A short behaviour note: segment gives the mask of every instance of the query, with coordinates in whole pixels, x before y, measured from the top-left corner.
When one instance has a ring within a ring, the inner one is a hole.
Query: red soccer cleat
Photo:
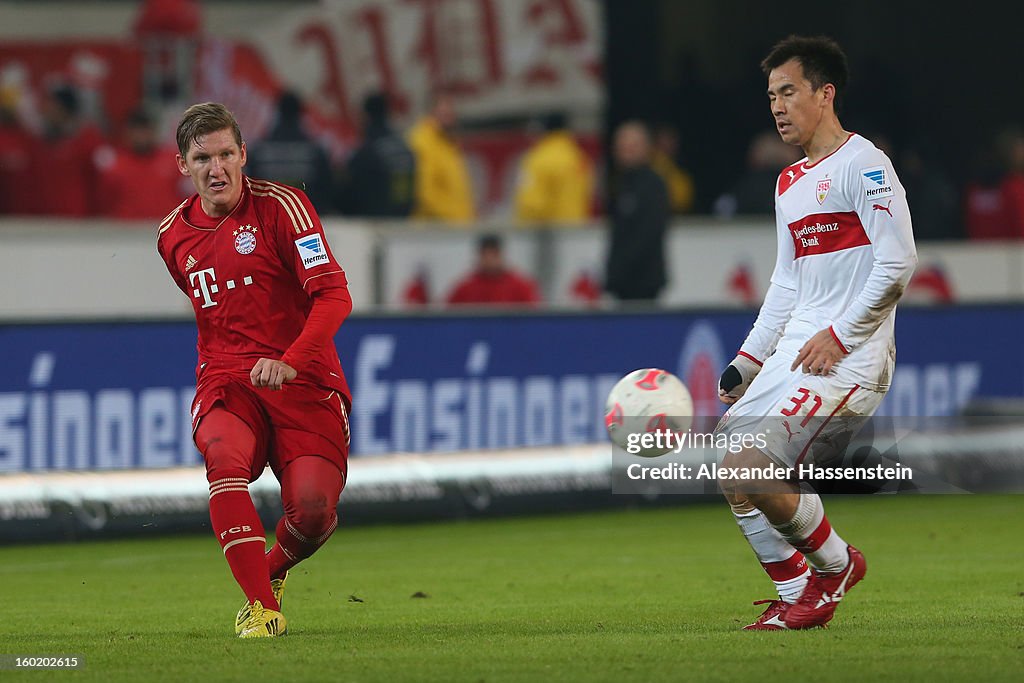
[[[849,563],[842,571],[836,574],[822,575],[814,571],[797,603],[789,607],[785,614],[785,622],[788,629],[806,629],[824,626],[832,619],[837,606],[848,590],[858,583],[866,574],[866,562],[862,553],[852,546],[848,546]]]
[[[753,605],[768,604],[768,606],[756,621],[744,627],[742,630],[764,630],[768,631],[781,630],[785,630],[788,628],[784,620],[787,612],[792,605],[781,600],[761,600],[753,602]]]

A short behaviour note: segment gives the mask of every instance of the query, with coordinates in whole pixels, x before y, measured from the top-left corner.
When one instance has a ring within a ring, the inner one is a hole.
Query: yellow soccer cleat
[[[265,609],[257,599],[250,607],[250,616],[237,637],[242,638],[258,638],[284,636],[287,632],[287,621],[282,613],[274,610]]]
[[[236,635],[240,635],[250,616],[251,606],[247,600],[239,610],[236,616],[235,629]],[[283,594],[288,574],[287,571],[282,579],[275,579],[271,581],[272,592],[280,607],[283,607]]]

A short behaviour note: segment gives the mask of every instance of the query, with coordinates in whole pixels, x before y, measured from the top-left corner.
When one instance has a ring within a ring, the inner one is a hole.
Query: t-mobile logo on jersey
[[[212,295],[216,294],[221,290],[217,282],[214,267],[195,271],[189,274],[189,283],[194,286],[193,293],[194,298],[203,300],[202,308],[209,308],[218,304],[212,299]],[[237,286],[235,280],[231,279],[225,282],[226,289],[231,290]],[[253,284],[253,278],[247,275],[242,280],[242,285],[247,286]]]

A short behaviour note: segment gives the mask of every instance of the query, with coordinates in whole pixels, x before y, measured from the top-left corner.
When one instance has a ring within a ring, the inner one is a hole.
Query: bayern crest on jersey
[[[831,184],[831,178],[827,178],[818,181],[816,188],[816,198],[820,206],[824,202],[828,194]]]
[[[234,245],[236,250],[239,254],[246,255],[252,253],[256,247],[256,238],[255,234],[259,229],[251,225],[246,225],[236,229],[233,233],[235,240]]]

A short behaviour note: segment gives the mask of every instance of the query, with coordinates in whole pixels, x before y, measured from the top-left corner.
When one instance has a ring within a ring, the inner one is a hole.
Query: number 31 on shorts
[[[797,389],[797,394],[789,399],[793,404],[781,409],[781,414],[787,417],[791,417],[802,411],[809,400],[811,401],[810,409],[806,412],[803,419],[800,424],[801,427],[806,427],[811,418],[815,415],[822,405],[822,398],[817,394],[806,388],[801,387]]]

